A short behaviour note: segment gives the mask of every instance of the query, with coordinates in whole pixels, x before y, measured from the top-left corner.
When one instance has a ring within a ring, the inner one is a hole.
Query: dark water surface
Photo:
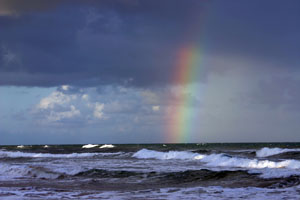
[[[0,199],[59,199],[63,198],[70,199],[236,199],[240,198],[247,199],[300,199],[300,143],[205,143],[201,144],[125,144],[88,146],[80,145],[64,145],[0,146]]]

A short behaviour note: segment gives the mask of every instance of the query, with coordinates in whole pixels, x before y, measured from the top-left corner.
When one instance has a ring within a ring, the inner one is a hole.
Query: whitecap
[[[48,169],[42,167],[36,166],[15,165],[10,165],[2,164],[0,168],[0,176],[5,179],[6,179],[6,177],[14,178],[27,177],[34,177],[41,178],[54,179],[58,178],[60,174],[56,172],[51,171]]]
[[[142,149],[132,155],[136,158],[147,159],[158,159],[162,160],[173,159],[198,159],[202,158],[203,155],[196,153],[189,152],[185,151],[174,151],[162,152],[151,150],[146,149]]]
[[[265,147],[261,149],[256,151],[256,156],[259,157],[266,157],[279,154],[287,152],[291,152],[300,151],[300,149],[288,149],[284,148],[286,149],[278,148],[271,148]]]
[[[235,157],[231,157],[225,156],[222,154],[212,154],[206,156],[201,159],[201,161],[206,163],[207,166],[220,167],[235,167],[252,169],[275,168],[281,168],[296,169],[300,169],[300,161],[294,160],[286,160],[277,162],[273,161],[265,160],[252,159]]]
[[[300,166],[300,161],[296,160],[285,160],[277,162],[276,161],[264,160],[253,159],[238,157],[234,157],[223,154],[208,154],[210,155],[201,154],[185,151],[174,151],[162,152],[151,150],[146,149],[142,149],[132,155],[133,157],[141,159],[151,159],[166,160],[170,159],[187,160],[197,160],[206,166],[210,168],[212,167],[216,169],[231,169],[229,170],[240,168],[247,170],[258,170],[262,173],[261,177],[281,177],[293,174],[299,174]],[[201,165],[199,162],[199,167]]]
[[[98,146],[100,145],[92,144],[86,144],[88,145],[83,145],[82,148],[93,148]]]
[[[111,144],[105,144],[99,147],[100,148],[114,148],[115,146]]]
[[[110,156],[123,154],[123,152],[107,153],[79,153],[63,154],[59,154],[41,153],[31,153],[15,151],[4,151],[0,150],[0,158],[6,157],[15,158],[21,158],[19,157],[28,158],[78,158],[85,157],[104,156]]]

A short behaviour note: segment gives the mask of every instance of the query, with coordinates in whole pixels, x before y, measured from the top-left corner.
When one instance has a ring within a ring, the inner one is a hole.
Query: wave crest
[[[82,148],[93,148],[98,146],[100,145],[92,144],[86,144],[88,145],[83,145]]]
[[[203,155],[196,153],[184,151],[174,151],[162,152],[151,150],[146,149],[142,149],[137,152],[133,154],[133,157],[143,159],[158,159],[162,160],[175,159],[199,159],[203,158],[204,155]]]
[[[107,153],[79,153],[63,154],[59,154],[41,153],[28,153],[17,151],[1,151],[0,149],[0,158],[76,158],[85,157],[104,156],[111,156],[123,154],[123,152]]]
[[[224,154],[211,154],[207,155],[201,154],[185,151],[177,151],[161,152],[147,149],[143,149],[133,154],[133,157],[143,159],[158,159],[162,160],[175,159],[181,159],[198,160],[205,163],[206,166],[215,167],[233,167],[237,168],[256,169],[261,169],[266,168],[275,169],[284,168],[297,170],[300,169],[300,161],[294,160],[285,160],[277,162],[268,160],[263,160],[235,157]]]
[[[35,166],[31,166],[13,165],[1,165],[0,172],[0,176],[5,178],[6,180],[6,177],[11,177],[15,178],[26,177],[40,178],[47,179],[54,179],[58,178],[63,175],[57,172],[51,171],[50,170],[43,167]]]
[[[103,148],[114,148],[115,146],[111,144],[105,144],[99,147],[100,148],[102,149]]]
[[[289,152],[291,152],[300,151],[300,149],[289,149],[275,148],[271,148],[265,147],[257,151],[256,152],[256,156],[259,157],[267,157],[275,155],[284,153]]]

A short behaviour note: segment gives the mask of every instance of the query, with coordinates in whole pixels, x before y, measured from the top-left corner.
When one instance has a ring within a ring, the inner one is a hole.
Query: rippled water
[[[300,198],[300,143],[258,144],[157,144],[113,145],[109,144],[63,145],[9,146],[0,146],[0,198],[7,199],[56,199],[60,198],[79,199],[208,199],[230,199],[234,198],[253,199],[280,199],[284,198],[295,199]]]

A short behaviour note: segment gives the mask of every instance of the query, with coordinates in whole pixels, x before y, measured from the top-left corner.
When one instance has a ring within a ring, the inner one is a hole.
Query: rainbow
[[[198,72],[201,59],[199,50],[192,45],[187,45],[180,49],[177,57],[176,68],[174,76],[174,80],[175,84],[179,87],[181,91],[179,95],[172,99],[171,105],[173,105],[171,109],[167,112],[169,122],[167,126],[167,137],[166,139],[168,142],[175,143],[183,142],[184,143],[189,141],[192,131],[195,119],[194,115],[196,114],[194,109],[191,106],[193,99],[192,93],[197,93],[198,91],[197,85],[189,84],[196,80],[196,77]]]

